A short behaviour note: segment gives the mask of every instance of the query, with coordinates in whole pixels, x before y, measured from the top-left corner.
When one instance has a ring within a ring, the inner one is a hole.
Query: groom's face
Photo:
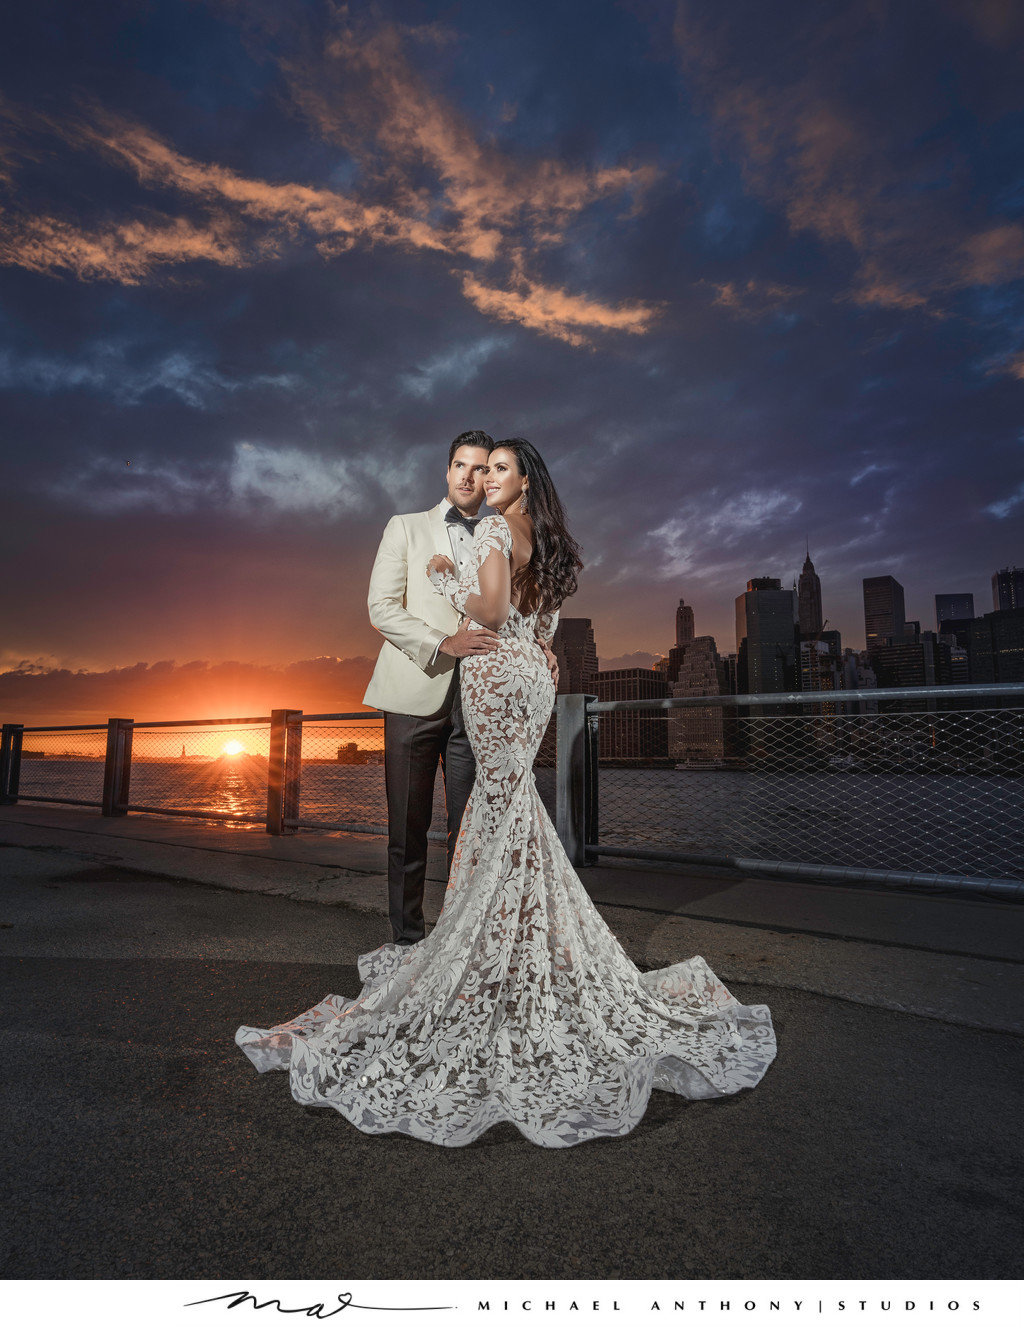
[[[454,453],[447,475],[449,502],[462,512],[470,516],[475,515],[483,500],[488,458],[488,449],[463,445]]]

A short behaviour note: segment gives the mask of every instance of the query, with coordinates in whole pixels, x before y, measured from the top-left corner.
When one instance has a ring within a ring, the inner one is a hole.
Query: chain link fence
[[[1024,684],[980,687],[786,695],[776,699],[717,697],[610,702],[563,697],[536,759],[535,776],[539,792],[575,864],[600,855],[726,864],[751,872],[843,876],[849,880],[914,879],[920,884],[1004,882],[1024,890]],[[0,802],[28,800],[98,806],[109,816],[133,811],[264,825],[275,834],[295,830],[386,835],[387,811],[383,758],[384,724],[380,713],[310,715],[280,710],[271,716],[217,721],[135,723],[124,719],[92,727],[4,727],[0,766]],[[445,841],[444,788],[440,770],[435,783],[432,840]]]
[[[269,822],[268,793],[274,782],[272,771],[272,717],[220,721],[120,722],[123,750],[117,759],[118,781],[106,774],[112,791],[116,783],[120,798],[108,791],[109,812],[141,812],[252,824]],[[308,830],[387,835],[387,806],[384,771],[384,720],[380,713],[313,715],[279,713],[287,717],[282,776],[285,787],[279,831]],[[15,796],[27,800],[104,807],[105,768],[111,765],[109,725],[74,728],[7,727],[17,729],[21,766]],[[555,810],[555,722],[553,718],[535,767],[540,790],[553,818]],[[435,781],[431,839],[444,843],[446,819],[443,775],[439,765]]]
[[[297,818],[287,819],[285,825],[301,829],[387,835],[387,807],[384,764],[384,721],[380,716],[302,717],[300,793]],[[555,718],[538,754],[535,772],[538,788],[552,818],[555,814]],[[439,765],[435,780],[430,840],[446,843],[446,812],[443,774]]]
[[[986,706],[962,699],[916,695],[849,703],[835,698],[817,703],[738,705],[734,698],[686,700],[686,707],[631,708],[627,702],[595,706],[599,755],[597,853],[656,858],[661,851],[676,859],[709,862],[727,858],[773,864],[835,866],[850,870],[1019,881],[1024,875],[1024,696],[992,699],[1018,705]]]
[[[261,823],[266,819],[270,722],[257,719],[242,723],[229,721],[202,726],[194,723],[138,723],[133,726],[128,810],[173,815],[185,815],[243,823]]]
[[[30,801],[69,803],[100,807],[102,803],[107,725],[63,728],[37,727],[24,731],[24,741],[21,750],[20,798]]]
[[[301,829],[386,835],[387,813],[384,766],[384,722],[379,714],[364,719],[357,717],[302,717],[301,766],[297,817],[286,822]],[[439,778],[435,783],[432,838],[443,839],[444,813],[443,786]]]

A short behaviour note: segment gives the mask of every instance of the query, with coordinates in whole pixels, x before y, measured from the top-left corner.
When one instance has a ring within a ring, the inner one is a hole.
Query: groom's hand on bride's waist
[[[551,649],[549,644],[542,641],[537,641],[543,652],[556,690],[559,682],[559,668],[556,656]]]
[[[471,629],[462,624],[456,632],[442,641],[438,649],[439,652],[456,658],[485,654],[492,651],[497,647],[499,639],[497,633],[487,628]]]

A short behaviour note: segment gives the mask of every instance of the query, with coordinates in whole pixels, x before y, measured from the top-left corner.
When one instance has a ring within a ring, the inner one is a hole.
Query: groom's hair
[[[463,446],[468,446],[482,448],[488,451],[494,447],[494,442],[490,435],[482,431],[468,431],[460,434],[453,441],[449,449],[448,464],[450,469],[456,451]]]

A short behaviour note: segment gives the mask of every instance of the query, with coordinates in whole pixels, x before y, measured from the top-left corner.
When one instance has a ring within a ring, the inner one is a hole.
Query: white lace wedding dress
[[[356,999],[332,995],[292,1021],[264,1030],[242,1026],[235,1039],[259,1071],[287,1069],[293,1096],[302,1105],[332,1107],[365,1133],[400,1132],[447,1147],[467,1145],[496,1123],[509,1121],[538,1146],[565,1147],[599,1136],[623,1136],[639,1123],[653,1088],[695,1099],[726,1095],[758,1084],[776,1053],[769,1009],[737,1003],[700,956],[658,971],[640,974],[603,921],[569,863],[535,788],[531,767],[554,703],[554,686],[537,640],[537,620],[512,608],[492,654],[465,658],[460,667],[463,712],[477,767],[441,915],[430,936],[411,947],[388,944],[358,959],[362,991]],[[474,542],[474,566],[462,580],[434,575],[435,584],[459,609],[479,586],[476,573],[487,557],[508,558],[513,540],[503,517],[482,520]]]

